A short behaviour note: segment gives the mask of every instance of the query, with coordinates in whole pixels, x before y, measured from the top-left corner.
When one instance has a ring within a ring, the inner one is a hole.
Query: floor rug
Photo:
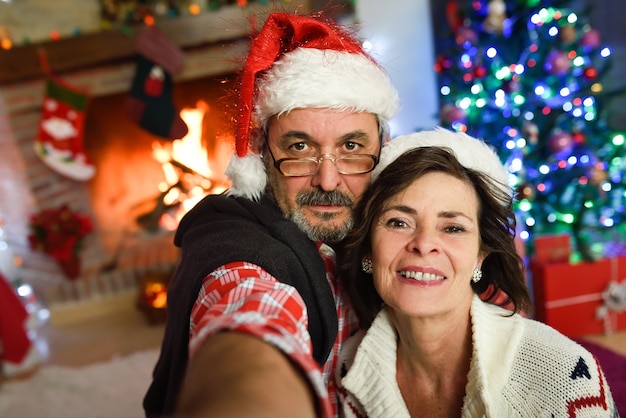
[[[158,355],[158,350],[151,350],[112,360],[108,362],[95,364],[80,368],[71,368],[52,366],[43,367],[30,379],[22,381],[11,381],[0,386],[0,418],[122,418],[144,417],[141,402],[150,380],[150,375]],[[597,344],[585,341],[577,341],[595,355],[601,363],[621,416],[626,418],[626,358]]]
[[[626,417],[626,357],[591,342],[581,340],[576,341],[596,356],[602,367],[609,385],[621,417]]]
[[[150,376],[158,355],[158,350],[150,350],[119,358],[115,358],[108,362],[89,365],[81,368],[72,368],[53,366],[44,366],[27,380],[8,381],[0,386],[0,417],[6,418],[140,418],[144,416],[141,402],[150,381]]]

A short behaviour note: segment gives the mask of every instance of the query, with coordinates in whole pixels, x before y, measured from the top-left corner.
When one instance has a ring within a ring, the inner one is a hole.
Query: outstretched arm
[[[260,267],[247,263],[234,262],[220,268],[206,277],[196,303],[191,313],[190,356],[183,387],[179,393],[176,418],[208,416],[248,417],[314,416],[315,408],[322,412],[318,416],[333,416],[332,409],[319,367],[312,357],[305,304],[295,288],[279,282]]]
[[[316,417],[314,396],[307,380],[298,368],[294,366],[286,356],[273,346],[256,337],[236,332],[223,332],[213,336],[200,347],[190,362],[177,407],[175,416],[188,418],[203,417],[236,417],[245,418]]]

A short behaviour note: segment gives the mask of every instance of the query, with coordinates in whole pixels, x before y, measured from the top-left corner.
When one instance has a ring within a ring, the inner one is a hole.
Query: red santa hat
[[[514,197],[512,188],[508,185],[509,173],[494,149],[483,141],[461,132],[456,132],[438,127],[432,130],[421,131],[397,137],[385,144],[381,152],[379,163],[372,172],[372,180],[375,180],[384,169],[402,154],[409,150],[421,147],[441,147],[450,149],[464,167],[486,174],[491,181],[491,187],[501,192],[497,194],[508,197],[501,202],[508,205],[509,199]]]
[[[241,80],[236,139],[236,151],[226,171],[226,175],[232,180],[232,187],[227,193],[256,200],[264,191],[267,177],[261,156],[249,149],[250,133],[252,128],[265,129],[268,120],[273,116],[278,116],[299,108],[327,108],[371,113],[377,116],[379,123],[386,125],[398,109],[398,94],[384,70],[363,50],[360,43],[336,24],[309,17],[283,13],[274,13],[269,15],[263,27],[253,41],[241,75]]]

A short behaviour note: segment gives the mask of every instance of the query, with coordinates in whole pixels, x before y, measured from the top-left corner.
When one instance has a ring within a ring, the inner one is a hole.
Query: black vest
[[[305,302],[308,314],[308,328],[312,342],[314,359],[321,365],[325,364],[339,329],[333,295],[326,278],[325,265],[315,245],[295,224],[284,217],[276,206],[265,196],[258,204],[247,199],[210,195],[200,202],[182,219],[175,237],[175,244],[182,248],[181,260],[168,288],[167,322],[159,359],[153,372],[153,381],[146,394],[143,404],[147,417],[160,417],[172,414],[181,387],[188,361],[189,325],[190,314],[204,278],[216,268],[229,262],[244,261],[258,265],[280,281],[295,287]]]

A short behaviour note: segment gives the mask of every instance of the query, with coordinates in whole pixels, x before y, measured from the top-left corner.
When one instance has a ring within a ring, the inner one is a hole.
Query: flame
[[[179,208],[175,214],[167,213],[162,216],[160,222],[162,228],[175,231],[182,216],[204,197],[210,193],[219,193],[227,188],[223,185],[217,184],[213,181],[215,174],[211,168],[210,157],[206,149],[203,145],[202,124],[205,114],[210,110],[208,104],[203,101],[198,101],[195,108],[183,108],[179,114],[189,129],[186,136],[165,145],[157,141],[153,142],[153,158],[162,165],[165,180],[158,185],[159,192],[164,193],[163,200],[164,205],[171,206],[180,203]],[[182,182],[186,187],[185,191],[179,186]],[[181,165],[191,170],[181,170]]]

